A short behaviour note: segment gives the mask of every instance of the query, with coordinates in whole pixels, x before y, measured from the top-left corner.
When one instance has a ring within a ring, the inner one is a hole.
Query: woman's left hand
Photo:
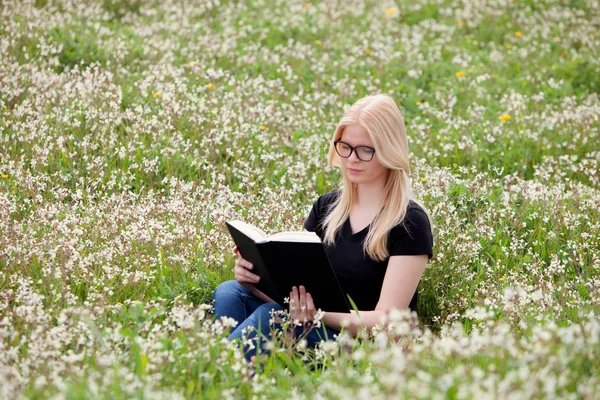
[[[300,285],[299,288],[293,286],[289,296],[290,302],[289,301],[290,315],[292,321],[297,321],[302,324],[313,322],[317,312],[313,302],[312,296],[306,290],[304,286]]]

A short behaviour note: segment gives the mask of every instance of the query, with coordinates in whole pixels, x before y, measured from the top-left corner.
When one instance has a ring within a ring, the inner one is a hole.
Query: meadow
[[[418,0],[238,1],[216,0],[0,0],[0,398],[106,399],[251,398],[329,399],[598,398],[600,377],[600,3],[596,0]],[[274,343],[272,354],[259,359],[260,374],[244,361],[241,351],[224,339],[231,321],[210,319],[211,292],[219,283],[232,278],[233,244],[223,222],[238,218],[272,232],[300,229],[316,197],[341,185],[340,171],[325,164],[329,141],[345,109],[361,96],[389,93],[401,108],[407,126],[415,194],[427,207],[434,221],[435,253],[419,285],[418,318],[404,311],[395,312],[369,339],[360,341],[345,333],[309,352],[301,343]]]

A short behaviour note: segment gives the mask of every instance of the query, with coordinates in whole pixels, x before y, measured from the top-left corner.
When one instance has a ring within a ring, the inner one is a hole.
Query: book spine
[[[240,252],[240,255],[255,266],[251,272],[261,277],[260,281],[254,286],[259,290],[277,302],[280,302],[276,287],[273,283],[271,276],[265,264],[264,255],[262,255],[260,250],[261,244],[256,242],[245,234],[240,231],[229,223],[225,223],[230,232]],[[281,297],[281,302],[284,300]]]

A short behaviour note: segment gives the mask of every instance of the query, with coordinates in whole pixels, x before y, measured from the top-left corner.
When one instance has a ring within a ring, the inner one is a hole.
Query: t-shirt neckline
[[[371,225],[371,223],[361,230],[355,233],[352,233],[352,228],[350,222],[349,215],[346,220],[344,225],[347,231],[348,235],[352,238],[356,238],[367,232]]]

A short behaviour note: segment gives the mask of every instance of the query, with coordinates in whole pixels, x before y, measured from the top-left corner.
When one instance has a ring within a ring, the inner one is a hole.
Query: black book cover
[[[227,227],[243,258],[251,262],[254,266],[253,272],[261,277],[260,281],[255,286],[282,306],[286,306],[283,299],[289,296],[292,286],[303,285],[312,296],[316,308],[331,312],[343,312],[348,313],[350,309],[346,297],[339,283],[321,242],[261,241],[257,243],[252,239],[227,222]]]

